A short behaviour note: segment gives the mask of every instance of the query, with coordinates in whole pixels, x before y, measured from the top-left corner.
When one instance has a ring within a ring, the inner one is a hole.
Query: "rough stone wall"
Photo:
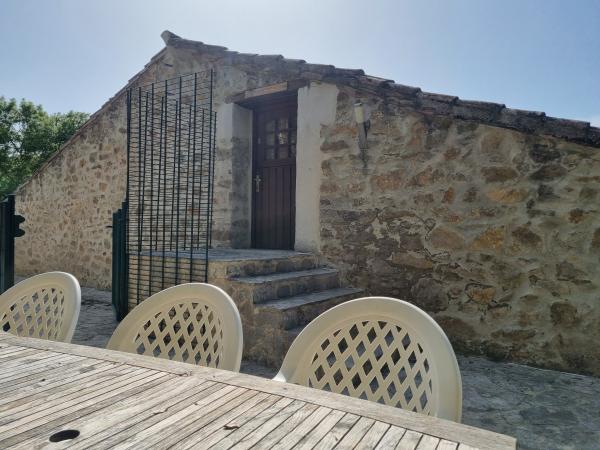
[[[372,295],[386,295],[410,300],[432,314],[448,334],[458,349],[548,367],[600,375],[600,270],[599,266],[600,244],[600,150],[533,135],[442,117],[428,116],[396,106],[379,98],[362,98],[372,108],[368,150],[363,155],[358,148],[352,106],[358,95],[353,89],[343,88],[338,96],[335,126],[323,128],[321,197],[320,201],[322,254],[344,271],[350,284],[367,289]]]
[[[119,98],[78,135],[39,173],[17,192],[16,202],[17,212],[27,218],[23,226],[26,235],[15,240],[15,269],[20,276],[29,276],[48,271],[60,270],[75,274],[82,285],[109,289],[111,280],[112,241],[111,230],[105,227],[111,225],[112,213],[118,209],[124,199],[126,180],[126,116],[124,99]]]

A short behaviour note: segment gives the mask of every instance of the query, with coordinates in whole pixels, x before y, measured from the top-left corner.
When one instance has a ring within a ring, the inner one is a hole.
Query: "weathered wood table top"
[[[0,332],[0,448],[90,448],[237,448],[331,448],[472,449],[515,449],[516,441],[511,437],[366,401],[241,374],[89,347],[16,337]],[[50,442],[77,434],[73,439]]]

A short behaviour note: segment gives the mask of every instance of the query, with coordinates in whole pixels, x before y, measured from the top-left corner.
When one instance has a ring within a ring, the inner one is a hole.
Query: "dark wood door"
[[[254,248],[277,249],[293,249],[295,234],[295,194],[296,172],[296,137],[297,105],[296,98],[258,106],[254,111],[253,175],[252,186],[253,196],[252,235]]]

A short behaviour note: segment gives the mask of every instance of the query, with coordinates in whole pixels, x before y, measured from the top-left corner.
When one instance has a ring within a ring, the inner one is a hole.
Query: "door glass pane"
[[[275,145],[275,135],[272,133],[270,133],[266,135],[266,144],[267,146],[271,146]]]
[[[290,142],[291,144],[295,144],[296,142],[296,130],[291,130],[290,137]]]
[[[281,145],[286,145],[288,141],[287,131],[279,131],[278,136],[278,144]]]
[[[287,159],[288,157],[288,147],[286,146],[280,146],[282,147],[278,147],[278,159]]]
[[[267,122],[265,128],[267,132],[273,132],[275,128],[275,121],[273,120]]]
[[[296,156],[296,145],[294,144],[293,143],[290,147],[290,157],[292,157],[292,158]]]
[[[278,122],[278,126],[279,130],[283,130],[288,128],[288,119],[286,118],[280,118]]]
[[[275,159],[275,148],[273,147],[269,147],[265,148],[265,159],[267,160],[271,160]]]

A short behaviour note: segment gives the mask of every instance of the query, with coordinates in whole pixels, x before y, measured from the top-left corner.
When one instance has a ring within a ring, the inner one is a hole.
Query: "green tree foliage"
[[[48,114],[41,106],[25,100],[18,102],[14,99],[9,100],[0,96],[0,199],[12,192],[29,177],[72,136],[75,132],[90,116],[86,113],[72,111],[64,114]]]

